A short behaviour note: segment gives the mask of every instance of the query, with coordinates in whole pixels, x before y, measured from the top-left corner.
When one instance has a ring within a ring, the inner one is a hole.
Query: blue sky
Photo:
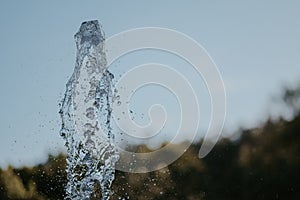
[[[279,95],[284,85],[293,85],[300,82],[300,11],[300,3],[296,1],[250,1],[243,3],[236,1],[228,1],[220,3],[213,1],[186,1],[182,3],[178,1],[131,1],[127,3],[119,1],[87,1],[83,4],[72,1],[1,1],[0,6],[0,107],[1,111],[0,118],[0,166],[11,164],[18,166],[43,162],[49,152],[59,152],[64,149],[63,142],[58,133],[60,128],[60,121],[58,113],[58,105],[65,90],[65,85],[74,68],[75,56],[75,43],[73,37],[82,22],[86,20],[97,19],[101,22],[107,37],[128,29],[149,26],[170,28],[187,34],[201,44],[206,49],[217,65],[223,77],[227,91],[227,117],[224,131],[230,132],[241,126],[251,127],[265,119],[268,114],[279,109],[271,103],[272,96]],[[123,65],[129,65],[123,60]]]

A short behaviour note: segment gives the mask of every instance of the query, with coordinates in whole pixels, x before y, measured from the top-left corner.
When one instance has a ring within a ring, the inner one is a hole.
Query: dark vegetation
[[[205,199],[209,200],[234,199],[300,199],[300,116],[299,112],[300,88],[288,89],[284,94],[283,100],[288,109],[292,110],[294,117],[290,120],[280,118],[276,120],[268,120],[259,127],[247,130],[240,130],[241,137],[235,141],[224,139],[219,142],[208,156],[201,160],[197,156],[200,144],[193,144],[181,158],[166,168],[154,172],[143,174],[133,174],[117,171],[113,187],[112,199],[118,199],[122,197],[141,200],[152,200],[169,199],[188,200]],[[63,199],[66,180],[64,155],[59,155],[55,157],[51,155],[46,163],[31,168],[27,167],[19,169],[9,168],[0,170],[0,199],[34,199],[38,200],[49,199]]]

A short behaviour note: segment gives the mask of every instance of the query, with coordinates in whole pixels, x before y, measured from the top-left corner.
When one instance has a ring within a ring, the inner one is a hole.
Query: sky
[[[231,133],[241,127],[251,127],[260,123],[271,113],[275,114],[281,111],[279,107],[272,102],[272,98],[279,95],[285,85],[292,86],[300,82],[300,20],[300,1],[250,1],[246,2],[230,1],[223,2],[211,1],[131,1],[124,2],[118,1],[86,1],[82,3],[75,1],[2,1],[0,3],[0,114],[0,167],[5,167],[10,164],[15,166],[32,165],[45,161],[49,153],[57,153],[65,150],[64,142],[59,135],[60,122],[58,105],[62,98],[65,90],[65,85],[73,71],[75,62],[75,48],[74,35],[83,21],[95,19],[100,21],[107,37],[129,29],[143,27],[161,27],[175,30],[190,36],[204,47],[217,65],[225,83],[227,99],[227,113],[224,132]],[[154,52],[149,51],[135,54],[132,58],[139,58],[139,61],[145,61],[155,55],[154,61],[161,59],[166,56],[165,61],[176,65],[185,65],[179,61],[175,62],[170,56],[162,53],[158,55]],[[120,75],[128,70],[128,66],[136,61],[130,61],[130,56],[113,66],[111,70]],[[147,111],[139,107],[152,103],[145,100],[144,104],[138,102],[134,108],[137,116],[143,115]],[[203,100],[203,121],[208,122],[206,100]],[[194,80],[192,73],[187,69],[182,72]],[[148,87],[148,91],[158,89],[158,94],[166,94],[158,88]],[[161,95],[157,95],[169,102],[175,101]],[[203,86],[199,86],[199,90],[202,95]],[[177,112],[172,106],[168,109]],[[137,96],[136,101],[143,99]]]

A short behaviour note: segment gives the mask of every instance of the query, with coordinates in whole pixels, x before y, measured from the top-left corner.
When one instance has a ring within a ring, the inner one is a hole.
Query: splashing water
[[[111,109],[113,98],[112,82],[113,76],[107,69],[106,57],[104,47],[104,34],[98,21],[90,21],[82,23],[79,31],[75,34],[75,38],[77,50],[77,57],[74,71],[66,86],[66,90],[60,111],[62,122],[61,136],[65,139],[65,144],[67,148],[67,167],[66,169],[68,182],[66,188],[66,195],[65,199],[80,200],[88,200],[94,193],[96,183],[100,185],[101,189],[102,199],[107,200],[110,196],[110,189],[113,179],[114,181],[115,164],[119,158],[114,142],[114,136],[110,127]]]

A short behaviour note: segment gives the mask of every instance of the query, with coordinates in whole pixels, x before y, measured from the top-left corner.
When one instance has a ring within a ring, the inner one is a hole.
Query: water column
[[[60,133],[65,140],[68,154],[67,159],[67,176],[68,182],[66,188],[66,195],[65,199],[79,200],[90,199],[91,195],[95,193],[95,183],[99,184],[101,188],[102,199],[109,199],[110,193],[110,187],[114,178],[115,168],[115,164],[119,157],[114,144],[114,136],[110,128],[111,108],[113,99],[112,80],[113,76],[107,69],[106,57],[104,48],[105,40],[104,33],[97,20],[93,21],[83,22],[79,30],[75,35],[77,51],[75,68],[73,73],[66,86],[66,90],[64,98],[62,102],[60,113],[62,120],[62,128]]]

